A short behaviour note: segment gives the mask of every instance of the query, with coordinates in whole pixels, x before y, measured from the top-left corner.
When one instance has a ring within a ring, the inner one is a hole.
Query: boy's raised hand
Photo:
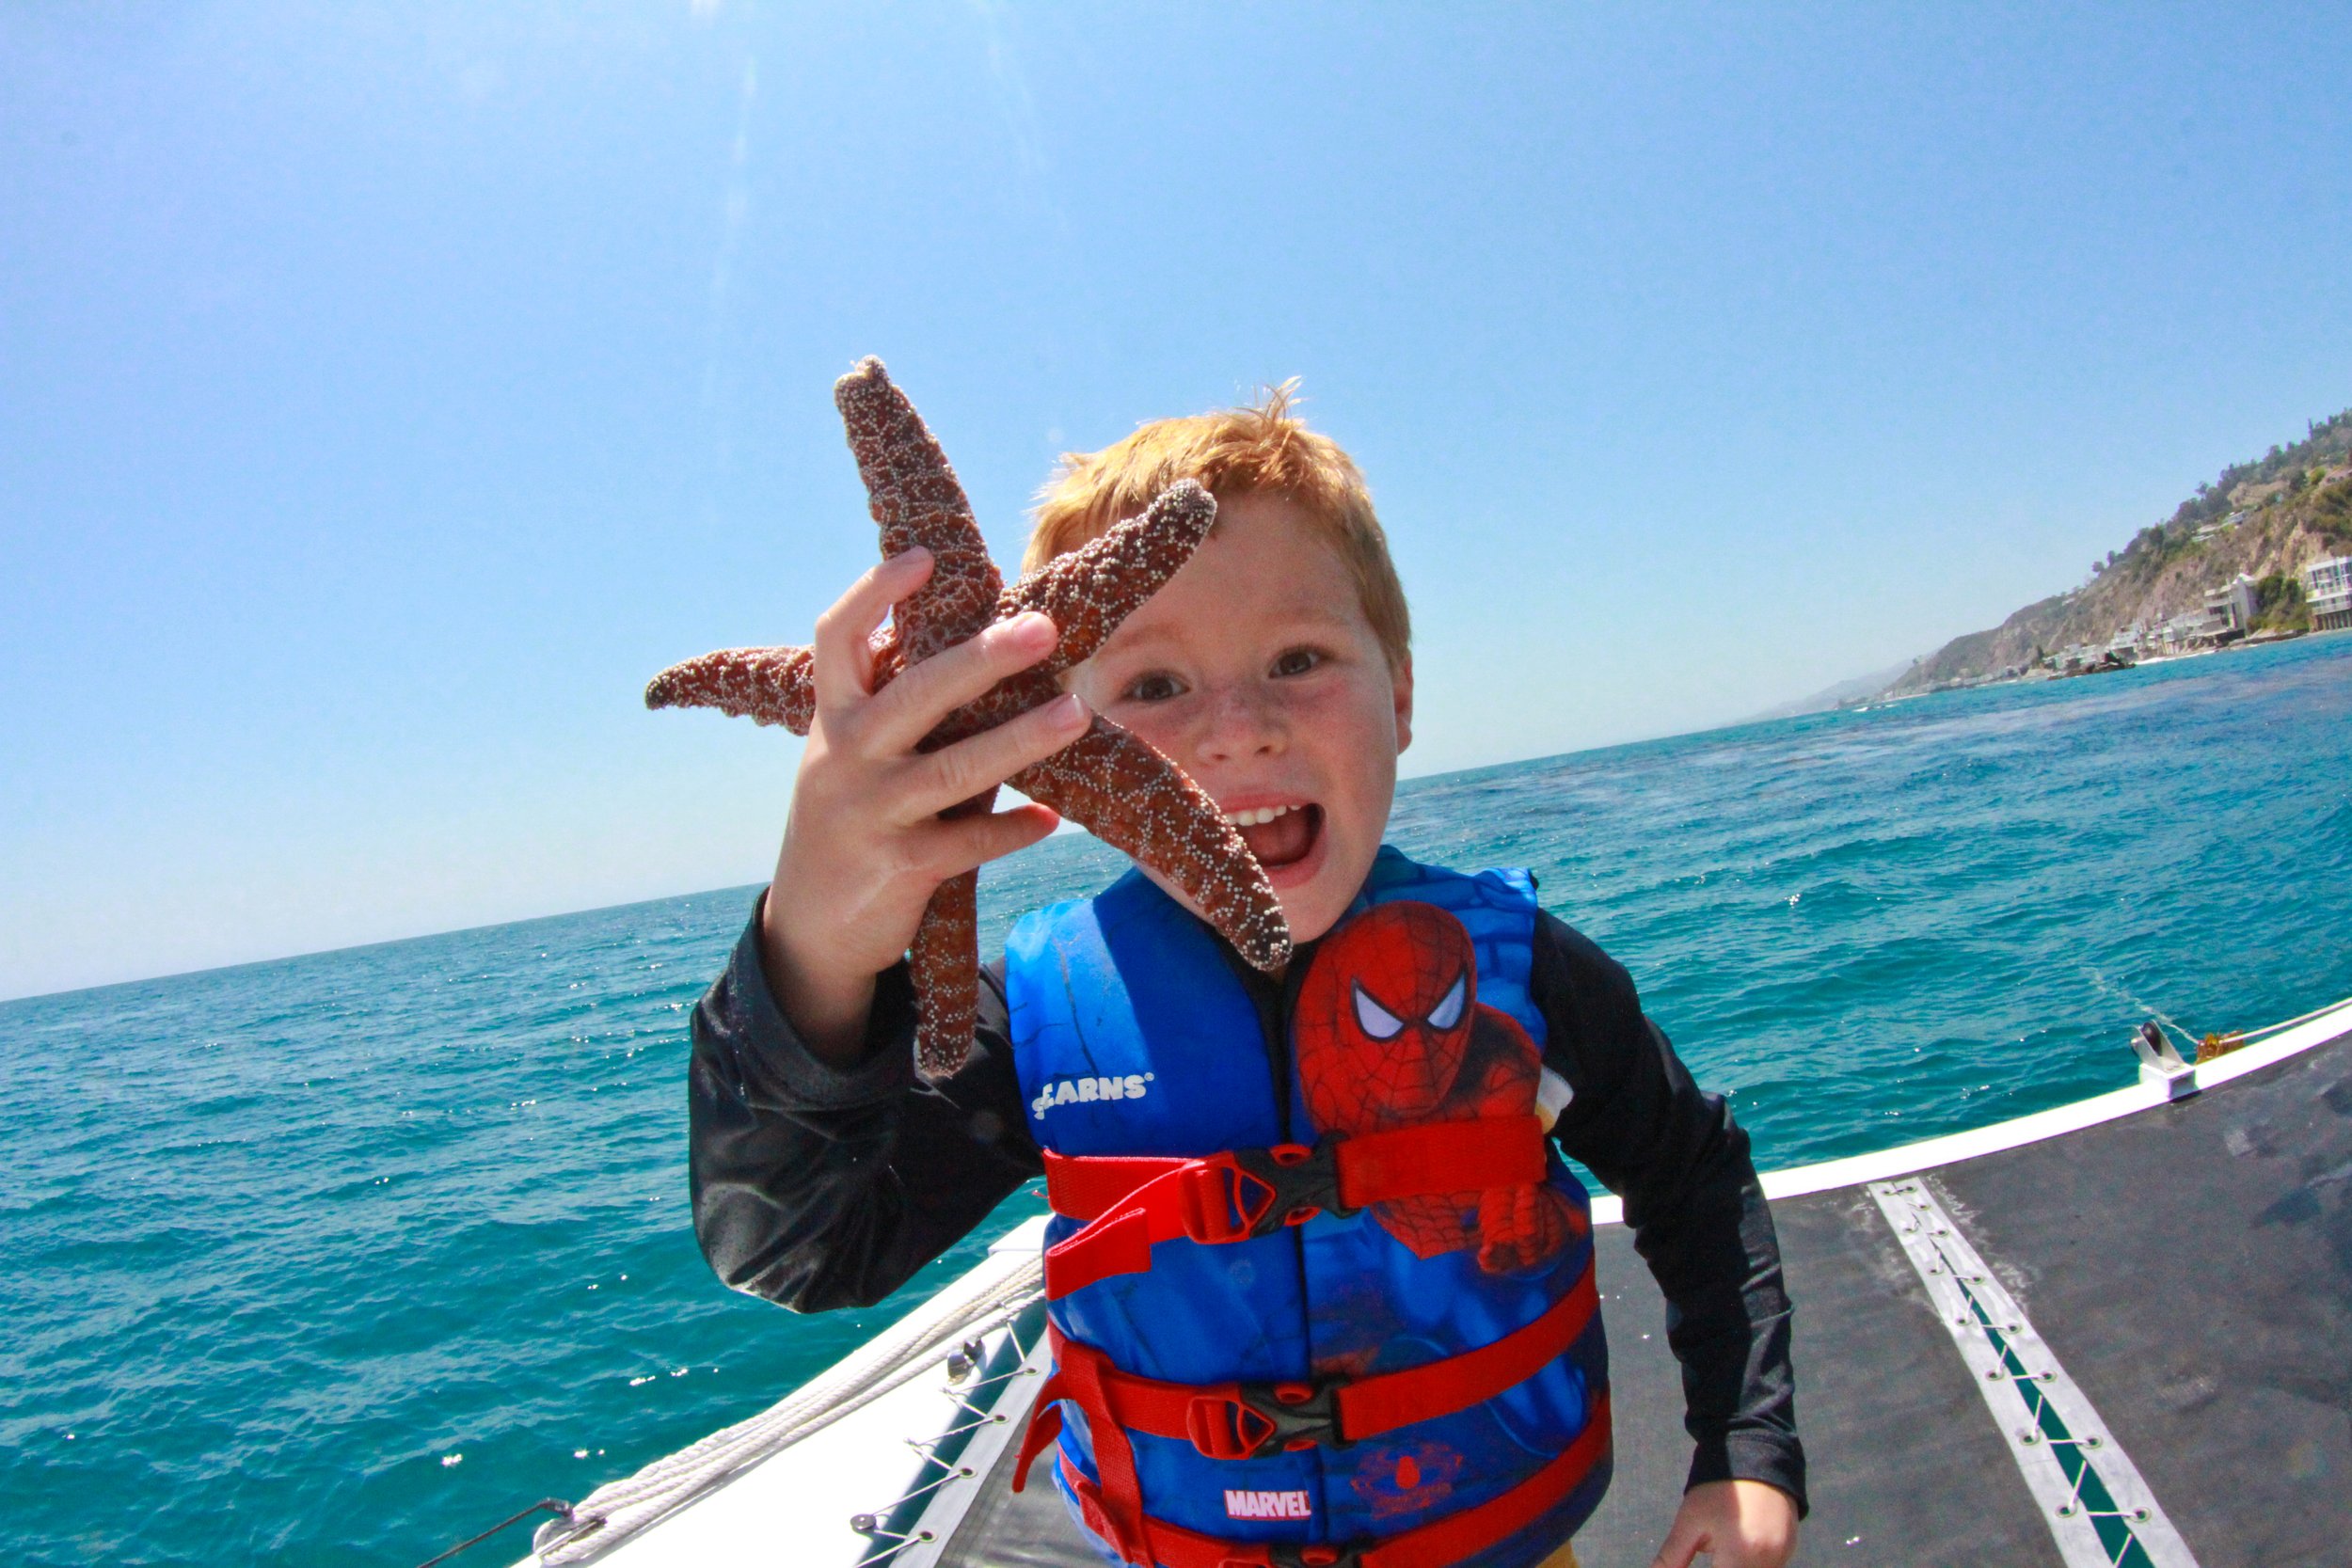
[[[1707,1554],[1714,1568],[1783,1568],[1794,1551],[1798,1528],[1797,1505],[1788,1493],[1762,1481],[1737,1479],[1701,1483],[1689,1490],[1650,1568],[1689,1568],[1700,1554]]]
[[[771,990],[795,1031],[818,1056],[845,1066],[861,1049],[877,977],[905,953],[933,891],[948,879],[1043,838],[1059,818],[1039,804],[945,820],[938,813],[979,795],[1066,745],[1086,730],[1089,718],[1079,698],[1068,694],[1001,725],[928,753],[915,747],[950,712],[1052,652],[1058,633],[1041,613],[1014,617],[902,672],[876,692],[869,639],[892,606],[922,587],[933,570],[930,553],[918,547],[892,558],[865,574],[816,624],[812,673],[817,709],[800,766],[776,873],[764,904],[760,945]]]

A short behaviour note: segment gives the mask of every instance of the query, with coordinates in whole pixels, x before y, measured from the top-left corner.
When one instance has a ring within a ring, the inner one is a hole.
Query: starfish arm
[[[1162,491],[1142,515],[1117,525],[1085,546],[1044,563],[1005,591],[995,610],[999,621],[1026,610],[1041,610],[1055,621],[1061,636],[1054,652],[1040,669],[1054,675],[1091,656],[1124,619],[1173,577],[1206,537],[1216,513],[1216,502],[1196,481],[1184,480]]]
[[[749,716],[761,724],[781,724],[799,736],[808,734],[813,719],[812,649],[805,647],[724,649],[676,664],[660,673],[645,689],[646,707],[694,706],[715,707],[731,716]]]
[[[992,620],[1002,578],[991,559],[964,492],[934,437],[878,359],[868,357],[835,385],[834,397],[882,536],[883,557],[894,557],[918,545],[931,551],[936,564],[926,587],[898,606],[895,613],[907,663],[918,662],[977,634]]]
[[[1073,819],[1106,843],[1171,879],[1200,911],[1254,967],[1271,974],[1289,959],[1292,940],[1279,897],[1239,832],[1218,811],[1210,797],[1163,754],[1135,735],[1099,716],[1077,741],[1009,779],[1011,787]]]
[[[916,1065],[925,1077],[944,1078],[963,1067],[972,1047],[977,1003],[977,872],[965,872],[940,885],[928,903],[910,949],[910,969],[917,1002]]]

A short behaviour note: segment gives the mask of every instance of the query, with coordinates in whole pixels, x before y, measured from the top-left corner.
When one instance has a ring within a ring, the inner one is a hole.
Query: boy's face
[[[1246,494],[1220,500],[1216,529],[1174,578],[1123,623],[1093,657],[1071,672],[1070,684],[1093,708],[1144,738],[1181,765],[1235,822],[1277,890],[1295,941],[1313,940],[1334,926],[1360,887],[1379,847],[1393,800],[1397,755],[1409,741],[1411,668],[1391,672],[1344,564],[1300,507],[1276,495]]]

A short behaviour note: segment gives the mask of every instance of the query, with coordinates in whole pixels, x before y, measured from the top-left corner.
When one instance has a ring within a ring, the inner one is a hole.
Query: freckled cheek
[[[1267,699],[1267,708],[1278,712],[1295,728],[1341,736],[1357,725],[1352,704],[1346,692],[1329,688],[1311,689],[1294,688],[1288,689],[1277,689],[1279,694]]]
[[[1185,698],[1164,703],[1114,705],[1104,709],[1104,715],[1165,753],[1181,759],[1191,748],[1191,738],[1198,730],[1200,718],[1200,704]]]
[[[1393,754],[1395,736],[1392,707],[1370,701],[1360,691],[1345,690],[1316,693],[1295,699],[1287,713],[1294,737],[1311,737],[1308,742],[1330,750],[1338,759],[1359,765],[1377,763],[1375,754],[1384,748]]]

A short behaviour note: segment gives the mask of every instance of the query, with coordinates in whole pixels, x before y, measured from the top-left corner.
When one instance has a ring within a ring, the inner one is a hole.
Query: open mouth
[[[1313,850],[1323,826],[1323,808],[1311,803],[1239,810],[1226,813],[1261,865],[1270,871],[1300,863]]]

